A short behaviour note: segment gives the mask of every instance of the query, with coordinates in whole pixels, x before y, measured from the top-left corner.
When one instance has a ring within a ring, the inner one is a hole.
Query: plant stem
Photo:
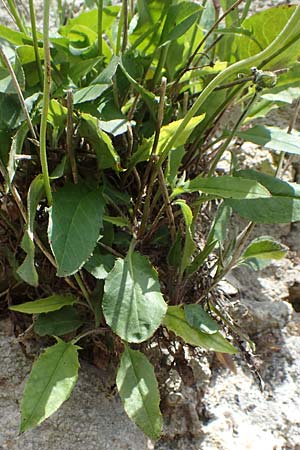
[[[102,56],[103,52],[102,42],[103,24],[102,22],[103,18],[103,0],[98,0],[98,52],[99,56]]]
[[[74,153],[73,144],[73,93],[71,89],[70,88],[67,92],[67,127],[66,140],[67,150],[70,162],[71,168],[74,184],[78,184],[78,174],[76,162]]]
[[[50,207],[52,204],[52,195],[49,176],[47,156],[46,140],[47,124],[47,118],[49,105],[50,95],[51,72],[50,59],[49,34],[49,20],[50,4],[50,0],[44,0],[43,36],[44,50],[44,77],[43,100],[40,129],[40,157],[42,169],[44,180],[44,185],[48,203]]]
[[[30,13],[31,27],[33,43],[36,61],[38,74],[39,75],[40,85],[42,89],[43,83],[43,78],[42,67],[39,52],[37,36],[36,24],[34,7],[33,2],[33,0],[29,0]]]
[[[181,78],[188,69],[190,66],[193,60],[199,51],[202,46],[208,38],[227,15],[231,13],[231,11],[235,9],[243,0],[238,0],[230,6],[218,19],[212,26],[205,35],[197,46],[185,65],[185,66],[181,71],[178,76],[175,82],[174,86],[177,86]]]
[[[265,60],[271,56],[290,39],[292,34],[296,32],[299,39],[298,31],[300,19],[300,6],[298,6],[290,18],[285,26],[274,40],[262,51],[257,54],[235,63],[228,67],[217,75],[204,89],[199,96],[173,135],[166,143],[162,151],[157,166],[161,165],[168,155],[173,146],[173,145],[189,123],[191,119],[195,116],[204,102],[215,89],[218,86],[230,77],[243,70],[248,69],[253,66],[257,66],[260,62]]]
[[[247,115],[251,107],[255,101],[257,97],[257,92],[255,92],[248,104],[243,112],[240,116],[230,133],[230,134],[223,144],[220,147],[215,158],[214,159],[212,164],[209,170],[207,175],[208,177],[212,176],[219,161],[222,156],[230,144],[238,128],[243,121],[244,119]]]
[[[15,4],[14,0],[7,0],[7,1],[9,8],[10,11],[20,31],[27,35],[28,34],[26,29],[22,21],[15,5]]]
[[[107,328],[101,327],[99,327],[94,329],[88,330],[82,333],[73,339],[72,342],[73,345],[77,343],[80,340],[85,337],[95,334],[100,334],[104,331],[107,331]]]
[[[241,23],[245,20],[248,14],[251,4],[251,1],[253,0],[246,0],[246,3],[243,9],[243,12],[241,18]]]
[[[295,104],[294,112],[292,116],[288,127],[287,134],[291,134],[293,129],[295,128],[295,125],[297,117],[299,113],[300,107],[300,98],[298,98]],[[286,154],[287,153],[283,151],[280,153],[280,157],[278,165],[276,171],[275,175],[276,177],[280,177],[284,160]]]
[[[152,81],[152,87],[154,88],[156,85],[161,76],[161,73],[164,67],[166,60],[167,55],[169,48],[169,44],[165,44],[160,50],[160,53],[158,62]]]
[[[3,50],[1,46],[0,47],[0,54],[2,59],[10,74],[20,102],[22,110],[24,114],[33,138],[37,141],[37,137],[35,132],[28,112],[22,92],[18,81],[16,77],[15,73],[11,64]]]
[[[123,38],[121,52],[122,54],[125,53],[127,47],[128,35],[128,0],[123,0],[122,4],[123,12]]]
[[[74,277],[83,295],[89,306],[92,311],[94,311],[94,309],[92,303],[91,303],[89,294],[79,273],[78,272],[74,274]]]

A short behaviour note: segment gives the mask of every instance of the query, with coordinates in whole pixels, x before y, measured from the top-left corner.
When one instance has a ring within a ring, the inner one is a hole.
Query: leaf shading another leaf
[[[121,358],[120,366],[117,374],[116,383],[125,411],[132,421],[149,437],[154,440],[159,439],[162,429],[162,417],[159,407],[160,399],[158,386],[153,367],[143,353],[133,350],[126,346],[123,354]]]
[[[69,398],[77,380],[78,376],[79,363],[78,358],[78,349],[81,348],[70,343],[66,343],[57,337],[57,343],[45,351],[34,364],[26,384],[21,405],[21,425],[20,430],[23,432],[38,425],[55,412],[61,405],[65,401]]]
[[[212,334],[206,334],[193,327],[187,322],[184,310],[180,307],[176,306],[169,306],[168,310],[163,322],[167,329],[173,332],[187,343],[193,346],[206,348],[207,350],[211,350],[219,352],[233,354],[238,352],[218,331]]]

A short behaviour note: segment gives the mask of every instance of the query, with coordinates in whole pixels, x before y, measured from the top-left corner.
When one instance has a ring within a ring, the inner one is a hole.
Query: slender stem
[[[227,79],[233,76],[237,73],[254,66],[258,66],[260,62],[265,60],[271,56],[291,38],[291,36],[294,32],[298,33],[300,18],[300,6],[298,6],[290,18],[285,26],[275,39],[262,51],[257,54],[235,63],[228,67],[217,75],[205,88],[201,93],[191,108],[190,108],[182,122],[173,135],[166,143],[161,153],[158,165],[161,165],[168,155],[174,144],[191,120],[200,109],[204,102],[215,89],[215,88],[221,84]]]
[[[299,113],[300,107],[300,98],[298,98],[295,105],[294,111],[292,116],[288,127],[287,134],[291,134],[293,129],[294,129],[297,117]],[[280,154],[280,158],[279,161],[276,171],[275,176],[279,178],[282,172],[282,169],[286,152],[282,151]]]
[[[43,99],[42,111],[40,129],[40,157],[42,169],[44,180],[44,185],[49,207],[52,205],[52,196],[49,176],[47,156],[46,140],[47,124],[47,118],[49,105],[50,93],[51,73],[50,58],[49,35],[49,20],[50,4],[50,0],[44,0],[44,13],[43,32],[44,54],[44,76]]]
[[[92,303],[91,303],[89,294],[87,290],[79,273],[78,272],[74,274],[74,277],[83,295],[89,306],[92,311],[94,311],[94,309]]]
[[[163,198],[165,205],[166,211],[168,218],[170,230],[170,233],[172,242],[174,242],[176,238],[176,229],[174,217],[170,200],[169,195],[165,181],[164,174],[162,169],[160,166],[160,169],[158,173],[158,177],[162,193]]]
[[[76,337],[72,340],[72,344],[75,344],[80,340],[85,337],[95,334],[100,334],[105,331],[107,331],[107,328],[101,327],[99,327],[94,329],[88,330],[82,333]]]
[[[169,44],[165,44],[160,50],[160,53],[158,63],[152,80],[152,84],[153,88],[155,87],[158,81],[161,77],[161,74],[165,64],[167,55],[169,48]]]
[[[120,14],[118,27],[116,41],[116,55],[119,56],[121,48],[121,42],[122,30],[124,18],[124,9],[122,6]]]
[[[67,92],[67,131],[66,135],[67,139],[66,140],[67,150],[69,157],[71,168],[74,184],[78,184],[78,174],[76,162],[74,153],[73,144],[73,93],[71,89],[70,88]]]
[[[241,20],[241,23],[245,20],[248,14],[251,4],[251,1],[253,0],[246,0],[246,3],[243,9],[243,11],[242,16],[240,22]]]
[[[20,31],[27,35],[28,34],[26,28],[23,23],[17,10],[14,0],[7,0],[7,1],[9,8],[10,11]]]
[[[223,144],[221,146],[217,153],[216,157],[214,159],[207,176],[209,177],[213,174],[218,163],[220,159],[230,144],[238,128],[243,121],[244,119],[247,115],[251,107],[255,101],[257,97],[257,92],[255,92],[248,104],[243,112],[240,116],[230,133],[230,134]]]
[[[123,38],[121,52],[122,54],[125,53],[127,47],[128,35],[128,0],[123,0],[123,23]]]
[[[103,0],[98,0],[98,52],[99,56],[102,56],[103,52],[102,41],[103,25],[102,20],[103,22]]]
[[[181,78],[190,66],[193,60],[199,51],[202,46],[206,41],[208,38],[214,31],[227,15],[231,13],[243,0],[238,0],[230,6],[218,19],[212,26],[205,35],[197,46],[185,65],[185,66],[179,74],[175,82],[175,86],[178,84]]]
[[[31,27],[33,42],[34,49],[36,61],[37,69],[41,88],[43,85],[43,78],[42,67],[39,52],[37,36],[36,22],[35,17],[35,13],[34,9],[33,0],[29,0],[30,13]]]
[[[10,74],[20,102],[22,110],[24,114],[33,138],[37,141],[37,137],[32,124],[25,102],[20,86],[12,66],[10,62],[6,56],[1,46],[0,47],[0,54],[2,59]]]
[[[158,145],[161,127],[163,122],[165,102],[165,96],[167,83],[167,79],[164,77],[162,77],[160,91],[160,98],[158,110],[158,114],[156,126],[156,131],[152,149],[151,154],[150,160],[146,170],[147,178],[144,177],[145,183],[146,183],[149,175],[153,166],[156,162],[158,157],[155,155]],[[146,198],[144,207],[142,220],[139,232],[139,237],[143,235],[145,230],[146,225],[148,220],[153,187],[156,177],[156,172],[153,176],[154,170],[153,172],[148,185]],[[145,184],[141,188],[137,201],[137,206],[136,210],[137,212],[140,204],[141,196],[144,190]]]

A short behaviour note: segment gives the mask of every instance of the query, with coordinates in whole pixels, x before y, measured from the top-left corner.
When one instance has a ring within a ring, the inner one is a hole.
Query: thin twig
[[[76,162],[74,153],[73,144],[73,93],[71,88],[67,92],[67,127],[66,140],[67,150],[70,162],[71,168],[74,184],[78,184],[78,174]]]

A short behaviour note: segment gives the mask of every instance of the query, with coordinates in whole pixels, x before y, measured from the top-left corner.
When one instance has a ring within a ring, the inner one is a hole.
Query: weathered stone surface
[[[146,439],[127,417],[120,402],[118,397],[108,398],[105,392],[105,381],[101,371],[83,362],[78,382],[70,399],[64,403],[60,410],[38,427],[22,435],[18,433],[20,419],[19,406],[26,379],[31,367],[31,362],[25,356],[15,338],[9,334],[7,322],[1,321],[0,326],[0,353],[1,357],[0,372],[0,450],[123,450],[147,450],[147,444]]]

